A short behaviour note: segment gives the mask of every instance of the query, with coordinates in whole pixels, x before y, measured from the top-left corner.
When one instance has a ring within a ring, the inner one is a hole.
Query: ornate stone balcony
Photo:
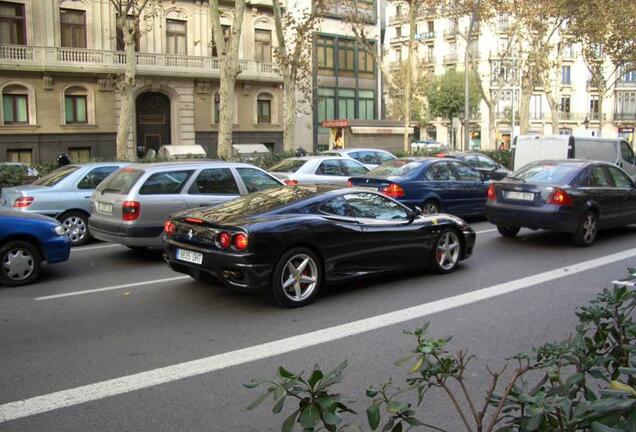
[[[19,45],[0,45],[0,69],[5,70],[86,73],[117,73],[125,71],[126,57],[125,52],[72,48],[50,47],[39,47]],[[197,56],[145,53],[136,53],[137,71],[138,75],[163,76],[174,76],[198,78],[219,78],[219,58]],[[240,60],[240,73],[237,80],[246,80],[270,82],[282,82],[277,64],[269,63],[264,63],[248,60]]]

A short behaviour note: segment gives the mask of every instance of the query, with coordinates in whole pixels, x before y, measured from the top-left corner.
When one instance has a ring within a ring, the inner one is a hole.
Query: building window
[[[318,88],[317,91],[317,112],[318,122],[320,126],[323,121],[335,119],[335,89],[331,88]],[[322,128],[320,129],[324,131],[326,129]]]
[[[166,51],[168,54],[183,55],[187,55],[187,22],[182,20],[166,19]]]
[[[26,31],[24,9],[24,5],[16,3],[0,2],[0,43],[5,44],[15,44],[22,45],[26,44]]]
[[[375,71],[375,65],[373,56],[362,46],[358,44],[358,72],[363,73],[373,74]],[[375,50],[375,44],[373,42],[370,47]]]
[[[92,161],[91,154],[91,147],[74,147],[76,148],[70,147],[72,148],[68,148],[68,153],[70,160],[74,163],[84,163]]]
[[[375,95],[373,90],[358,90],[358,118],[365,120],[371,120],[375,119]]]
[[[530,118],[535,120],[539,120],[543,118],[543,95],[532,95],[530,102]]]
[[[214,97],[214,123],[219,123],[220,117],[220,94],[217,92]]]
[[[433,35],[435,30],[434,29],[434,21],[427,21],[427,31],[430,37],[431,36]]]
[[[16,93],[21,90],[21,89],[16,86],[15,87],[16,94],[12,92],[7,94],[7,89],[3,94],[3,124],[29,124],[28,105],[28,94],[24,93]]]
[[[257,101],[257,124],[272,124],[272,113],[271,111],[272,105],[270,96],[263,95],[259,95]]]
[[[265,30],[255,29],[255,60],[258,62],[271,63],[272,59],[272,32],[269,30]]]
[[[7,149],[6,153],[8,162],[16,162],[25,164],[32,165],[33,159],[32,154],[33,156],[33,151],[30,149]]]
[[[591,96],[590,99],[590,108],[589,112],[591,117],[590,120],[596,120],[598,119],[599,109],[599,97],[597,96]]]
[[[570,85],[571,83],[571,66],[567,65],[569,66],[562,66],[562,84],[566,85]]]
[[[616,97],[616,113],[623,117],[628,114],[632,116],[636,115],[636,91],[630,91],[628,92],[617,92]]]
[[[317,61],[319,69],[326,69],[333,70],[334,68],[335,39],[330,37],[318,36],[316,44],[317,48]]]
[[[87,124],[87,95],[74,95],[65,95],[65,120],[66,124]]]
[[[401,5],[397,4],[399,5],[396,5],[396,17],[401,17],[402,14]]]
[[[560,108],[560,112],[565,113],[570,113],[571,104],[571,100],[570,96],[562,96],[561,99]]]
[[[86,12],[81,10],[65,9],[61,8],[60,11],[60,21],[61,47],[87,48],[86,25]]]
[[[346,39],[338,39],[338,69],[344,71],[354,71],[355,69],[354,59],[355,49],[355,44],[354,40]]]
[[[628,71],[624,74],[623,79],[624,82],[636,82],[636,69],[633,70],[629,71]]]
[[[224,38],[224,42],[226,46],[229,42],[231,35],[231,26],[227,25],[221,25],[222,29]],[[212,57],[219,57],[219,53],[217,49],[216,45],[214,42],[214,37],[212,34],[212,43],[211,41],[212,47]]]
[[[338,119],[355,119],[355,90],[351,89],[338,89]]]

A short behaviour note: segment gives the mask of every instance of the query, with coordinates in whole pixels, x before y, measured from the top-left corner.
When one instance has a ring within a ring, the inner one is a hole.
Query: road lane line
[[[494,229],[490,229],[478,231],[475,232],[475,234],[483,234],[492,232],[496,232],[497,230],[495,227]]]
[[[0,405],[0,423],[18,419],[55,410],[180,380],[310,347],[417,319],[430,315],[510,293],[543,283],[552,281],[631,258],[636,257],[636,248],[627,250],[496,285],[471,292],[335,326],[266,343],[211,356],[125,376]]]
[[[158,284],[191,278],[188,276],[179,276],[175,277],[139,282],[125,284],[107,287],[92,289],[70,292],[46,296],[36,297],[35,300],[38,301],[49,300],[95,293],[136,287],[154,284]]]
[[[71,252],[79,252],[91,250],[110,248],[117,247],[123,247],[123,245],[117,244],[103,244],[105,245],[87,246],[86,246],[71,248]]]

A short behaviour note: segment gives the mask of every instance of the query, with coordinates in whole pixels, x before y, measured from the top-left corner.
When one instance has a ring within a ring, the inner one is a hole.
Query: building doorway
[[[136,105],[136,120],[137,142],[137,149],[138,157],[142,158],[151,150],[158,151],[160,146],[171,144],[171,114],[170,100],[165,94],[154,92],[149,92],[141,95],[137,98]]]

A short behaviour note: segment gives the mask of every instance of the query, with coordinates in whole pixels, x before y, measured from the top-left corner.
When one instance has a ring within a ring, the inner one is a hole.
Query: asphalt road
[[[346,358],[350,363],[339,391],[358,399],[353,405],[363,414],[367,404],[363,390],[391,375],[400,382],[407,372],[392,365],[411,348],[411,340],[402,334],[402,329],[413,329],[430,320],[432,336],[454,335],[452,349],[468,349],[478,357],[470,376],[473,394],[485,390],[487,376],[483,365],[501,366],[509,356],[538,344],[568,337],[576,322],[573,310],[636,264],[636,227],[603,233],[592,248],[573,247],[565,235],[524,230],[517,239],[502,239],[487,222],[479,221],[472,224],[478,235],[475,254],[453,274],[441,276],[419,273],[327,287],[312,306],[294,310],[280,309],[259,295],[247,295],[200,283],[172,272],[156,254],[140,254],[119,246],[99,243],[73,250],[70,262],[48,268],[38,284],[22,288],[0,288],[0,431],[278,431],[286,415],[272,416],[270,402],[251,412],[244,407],[259,394],[240,385],[254,377],[272,377],[278,364],[296,371],[310,369],[315,362],[328,369]],[[451,431],[461,430],[444,398],[433,396],[422,417]]]

